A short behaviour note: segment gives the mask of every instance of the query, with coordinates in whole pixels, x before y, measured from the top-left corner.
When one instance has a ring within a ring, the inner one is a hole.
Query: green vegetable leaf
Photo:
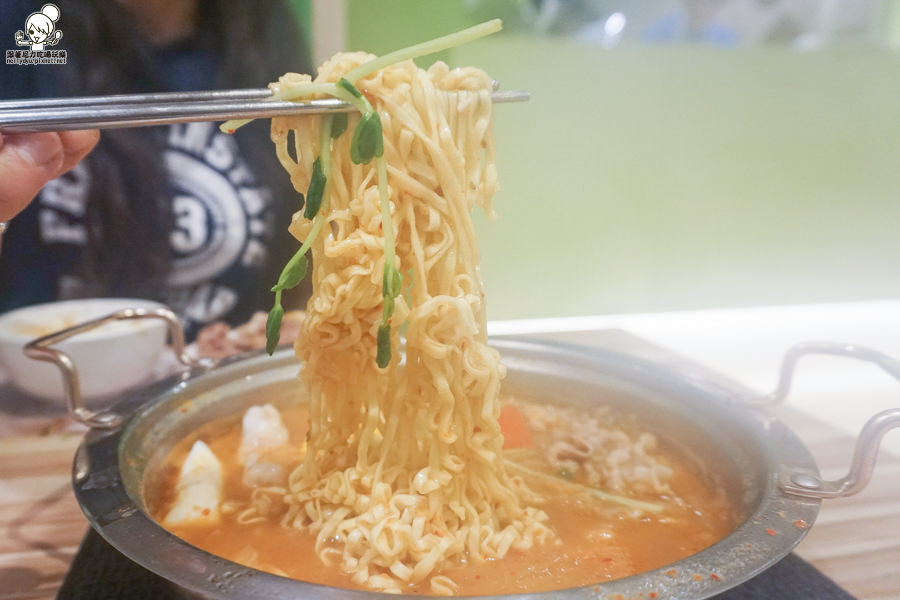
[[[324,190],[327,178],[322,169],[320,158],[316,158],[313,164],[313,170],[306,196],[306,202],[304,212],[304,218],[311,220],[315,217],[321,207]]]
[[[342,77],[336,84],[341,87],[350,93],[357,98],[363,98],[362,94],[359,89],[348,80]]]
[[[382,284],[383,288],[383,294],[385,298],[389,297],[394,298],[398,297],[402,290],[402,284],[401,275],[394,265],[386,266],[384,271]]]
[[[380,368],[384,368],[390,363],[391,357],[391,341],[390,337],[391,331],[389,323],[382,323],[379,327],[377,337],[377,350],[376,363]]]
[[[395,307],[395,303],[394,298],[388,296],[384,296],[382,300],[382,317],[384,321],[391,318],[394,312]]]
[[[332,118],[331,138],[335,139],[341,136],[346,131],[348,124],[348,117],[347,113],[335,113]]]
[[[280,292],[276,297],[275,304],[269,313],[266,326],[266,350],[269,355],[272,355],[278,345],[280,338],[280,328],[282,320],[284,314],[284,310],[280,302]]]
[[[382,156],[384,152],[381,121],[378,112],[372,111],[362,115],[354,130],[350,151],[352,161],[356,164],[367,164],[374,158]]]
[[[285,266],[281,273],[277,284],[270,289],[276,293],[284,290],[291,289],[300,283],[305,276],[308,268],[308,260],[305,255],[298,251]]]

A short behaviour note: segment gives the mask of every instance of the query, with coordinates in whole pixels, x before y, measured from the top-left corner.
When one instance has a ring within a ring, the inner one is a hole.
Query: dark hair
[[[170,268],[172,257],[169,236],[173,222],[169,189],[162,157],[165,129],[156,127],[133,129],[106,130],[88,160],[92,176],[88,208],[89,240],[80,273],[88,283],[90,295],[118,295],[151,297]],[[251,4],[229,0],[199,0],[196,30],[191,42],[217,58],[213,82],[215,89],[263,87],[287,71],[310,72],[309,53],[291,8],[279,0],[262,0]],[[61,10],[70,22],[79,21],[65,30],[70,62],[60,82],[64,95],[92,95],[163,91],[163,74],[158,72],[155,49],[143,38],[127,12],[116,2],[108,0],[60,0]],[[241,152],[262,181],[270,187],[277,208],[276,223],[286,223],[300,201],[275,157],[268,135],[268,122],[255,122],[237,132],[236,139]],[[281,264],[286,260],[289,236],[285,226],[278,228],[270,256],[269,279],[274,282]]]

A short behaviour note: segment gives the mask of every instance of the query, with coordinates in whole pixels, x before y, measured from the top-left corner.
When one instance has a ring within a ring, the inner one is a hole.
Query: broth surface
[[[556,540],[527,552],[512,550],[502,559],[483,560],[469,556],[464,564],[446,567],[439,571],[459,585],[459,595],[502,594],[541,591],[588,585],[637,574],[670,563],[700,551],[726,536],[734,528],[736,517],[720,481],[663,443],[656,459],[671,470],[669,490],[661,494],[628,492],[628,498],[659,504],[664,510],[656,514],[601,500],[584,493],[572,493],[573,483],[585,483],[573,478],[556,491],[546,476],[536,480],[525,475],[521,480],[546,499],[539,506],[547,513]],[[324,567],[314,548],[315,534],[283,526],[275,520],[239,525],[231,514],[213,528],[184,526],[170,528],[173,533],[201,549],[253,568],[309,582],[345,588],[357,587],[339,569]],[[200,439],[207,443],[222,463],[224,474],[224,495],[227,500],[249,500],[249,490],[242,482],[242,466],[236,458],[241,434],[238,416],[207,424],[174,448],[153,480],[161,484],[148,495],[151,515],[161,522],[174,500],[174,489],[182,462],[194,441]],[[303,446],[307,428],[307,410],[302,404],[280,410],[294,445]],[[427,581],[418,585],[408,584],[404,593],[428,593]],[[549,465],[540,469],[543,475],[558,476]],[[534,437],[538,453],[543,439],[539,431]],[[522,450],[509,450],[510,455],[519,456]]]

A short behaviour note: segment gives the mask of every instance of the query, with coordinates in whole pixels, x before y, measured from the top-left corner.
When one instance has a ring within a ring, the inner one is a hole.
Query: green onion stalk
[[[304,217],[313,221],[311,229],[304,242],[284,267],[275,286],[270,289],[275,295],[273,306],[268,315],[266,327],[266,351],[272,356],[280,340],[280,329],[284,311],[281,301],[282,292],[298,285],[305,278],[308,268],[308,260],[306,255],[311,245],[315,240],[324,224],[330,183],[325,174],[330,170],[331,155],[330,138],[339,136],[343,129],[335,133],[335,119],[331,114],[324,118],[320,135],[320,145],[321,153],[314,163],[311,180],[306,196],[304,211]]]
[[[656,514],[664,512],[664,506],[657,503],[648,502],[614,494],[567,480],[561,476],[549,475],[527,467],[507,458],[503,460],[507,466],[519,471],[526,475],[536,479],[542,480],[551,484],[587,494],[605,502],[617,504],[628,508]]]
[[[360,119],[354,129],[350,150],[352,162],[365,165],[375,159],[385,250],[384,270],[382,280],[382,314],[377,335],[376,364],[381,368],[387,367],[391,359],[391,322],[396,300],[402,289],[402,278],[395,264],[395,242],[390,210],[386,160],[384,156],[383,132],[380,116],[368,100],[355,85],[356,81],[372,73],[398,62],[430,54],[470,42],[501,30],[502,24],[498,18],[464,30],[389,53],[371,60],[351,70],[337,83],[304,82],[283,87],[267,100],[299,100],[315,95],[328,95],[352,104],[360,113]],[[310,231],[300,248],[288,262],[271,290],[276,295],[267,320],[267,352],[271,355],[278,345],[284,309],[281,303],[282,292],[298,285],[304,278],[308,269],[307,252],[324,225],[329,187],[331,140],[340,136],[347,127],[346,114],[325,116],[320,136],[320,155],[313,164],[313,173],[307,190],[304,217],[313,221]],[[220,126],[221,131],[231,133],[251,120],[230,120]]]

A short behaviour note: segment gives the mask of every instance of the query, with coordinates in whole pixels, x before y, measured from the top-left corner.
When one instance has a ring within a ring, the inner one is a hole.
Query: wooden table
[[[70,483],[71,460],[83,430],[68,424],[59,409],[29,405],[9,387],[0,385],[0,563],[0,600],[26,600],[53,598],[88,526],[73,496]],[[824,502],[817,522],[797,549],[798,553],[858,598],[866,600],[898,600],[900,594],[900,459],[882,452],[873,480],[865,490],[854,497]],[[854,441],[851,437],[807,415],[788,408],[779,408],[779,415],[807,445],[816,458],[824,477],[837,478],[845,474]]]

